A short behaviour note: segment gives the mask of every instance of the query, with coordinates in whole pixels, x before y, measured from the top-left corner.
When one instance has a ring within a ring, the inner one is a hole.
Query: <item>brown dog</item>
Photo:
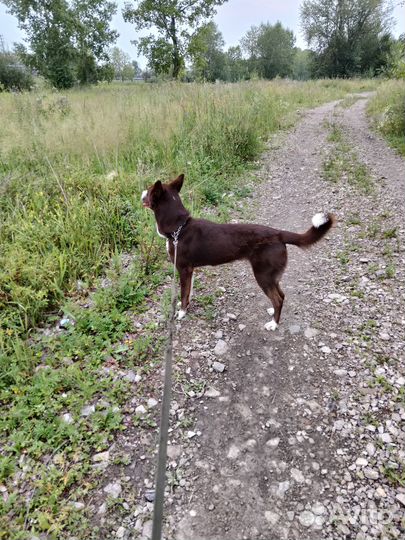
[[[178,314],[178,320],[185,316],[192,292],[192,281],[194,268],[209,265],[214,266],[242,259],[249,260],[255,277],[259,285],[271,301],[274,309],[274,319],[264,326],[268,329],[275,330],[279,322],[284,299],[284,294],[278,283],[287,264],[287,253],[286,244],[292,244],[305,249],[321,239],[333,225],[335,219],[331,214],[319,213],[312,218],[312,227],[306,232],[302,234],[275,229],[265,226],[253,224],[219,224],[203,219],[193,219],[183,205],[179,195],[184,179],[184,174],[167,184],[158,181],[142,193],[142,202],[144,206],[151,209],[155,215],[159,235],[167,239],[167,249],[171,259],[174,263],[174,242],[178,242],[176,266],[180,276],[181,292],[181,308]]]

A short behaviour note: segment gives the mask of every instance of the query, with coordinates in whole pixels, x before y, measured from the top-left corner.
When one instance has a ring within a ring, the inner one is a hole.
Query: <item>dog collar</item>
[[[183,224],[179,226],[177,230],[170,233],[168,233],[171,238],[172,239],[175,246],[176,246],[178,242],[179,236],[183,228],[187,223],[189,218],[187,218],[187,219]]]

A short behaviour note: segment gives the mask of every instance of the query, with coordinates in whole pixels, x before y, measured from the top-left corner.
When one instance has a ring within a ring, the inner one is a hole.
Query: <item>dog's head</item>
[[[147,189],[142,192],[141,199],[143,206],[156,212],[160,206],[171,206],[175,203],[181,203],[179,195],[184,179],[184,174],[181,174],[175,179],[168,183],[163,183],[159,180]]]

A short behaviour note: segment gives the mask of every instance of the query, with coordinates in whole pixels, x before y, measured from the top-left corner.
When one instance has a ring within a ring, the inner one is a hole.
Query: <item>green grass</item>
[[[159,363],[160,337],[155,323],[134,334],[134,322],[147,307],[156,287],[165,280],[165,250],[155,233],[153,216],[138,205],[141,190],[158,178],[165,179],[180,172],[187,173],[183,195],[186,204],[195,215],[211,204],[217,207],[217,215],[225,219],[237,198],[249,195],[249,189],[240,182],[240,174],[250,168],[272,133],[292,125],[301,109],[343,97],[349,92],[371,89],[378,83],[365,81],[322,81],[302,83],[277,81],[224,85],[159,85],[113,86],[44,94],[1,94],[0,169],[0,398],[2,406],[0,425],[0,476],[9,498],[0,498],[0,537],[15,540],[45,533],[51,540],[69,537],[90,538],[85,513],[74,508],[72,502],[84,500],[98,480],[91,461],[92,455],[109,447],[117,430],[124,429],[122,409],[132,390],[128,382],[113,373],[130,368],[146,375]],[[107,272],[109,286],[89,295],[102,272]],[[122,251],[134,253],[132,266],[124,271],[119,261]],[[73,321],[65,330],[54,330],[63,314]],[[207,296],[201,305],[211,317],[212,299]],[[94,403],[94,414],[81,416],[82,407]],[[152,422],[139,422],[139,429],[150,429]],[[64,414],[71,414],[72,424],[63,421]],[[162,295],[163,311],[168,299]]]
[[[325,160],[323,166],[323,175],[326,180],[335,183],[345,180],[350,184],[366,194],[372,193],[374,189],[373,181],[366,166],[360,162],[357,154],[352,150],[350,145],[347,141],[343,131],[336,123],[328,123],[329,130],[328,141],[333,143],[333,149]]]
[[[390,80],[383,83],[377,90],[376,94],[369,102],[367,110],[373,122],[375,127],[386,139],[391,146],[397,150],[400,154],[405,156],[405,80]]]

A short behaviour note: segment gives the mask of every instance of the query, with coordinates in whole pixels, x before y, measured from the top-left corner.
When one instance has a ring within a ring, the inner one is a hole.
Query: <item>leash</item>
[[[173,240],[174,250],[173,275],[171,289],[171,300],[170,311],[168,321],[168,333],[164,359],[165,366],[163,395],[162,402],[159,440],[158,461],[155,486],[155,494],[152,531],[152,540],[161,540],[164,500],[164,495],[166,479],[166,472],[167,450],[170,409],[172,386],[173,339],[175,330],[175,326],[174,322],[177,296],[176,277],[177,247],[179,237],[183,224],[176,231],[170,234]]]

